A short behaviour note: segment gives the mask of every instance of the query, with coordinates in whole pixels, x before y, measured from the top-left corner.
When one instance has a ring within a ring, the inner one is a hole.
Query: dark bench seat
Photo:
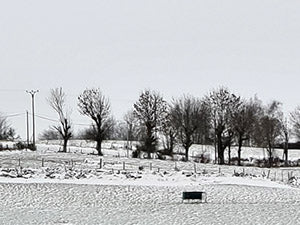
[[[206,192],[200,191],[194,191],[192,192],[183,192],[182,197],[182,201],[186,200],[190,201],[191,200],[200,200],[202,202],[207,202],[207,196]]]

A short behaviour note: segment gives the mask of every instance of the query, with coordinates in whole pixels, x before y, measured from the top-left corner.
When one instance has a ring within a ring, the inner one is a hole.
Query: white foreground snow
[[[0,224],[136,224],[279,224],[300,224],[300,189],[290,187],[286,183],[287,172],[299,175],[297,167],[287,171],[280,169],[265,169],[250,167],[218,166],[210,164],[196,164],[192,162],[177,162],[169,161],[132,159],[121,157],[114,157],[124,151],[119,149],[105,150],[106,156],[100,158],[104,163],[103,168],[99,168],[100,157],[95,155],[82,154],[78,147],[73,149],[73,153],[57,153],[58,146],[39,145],[37,152],[25,151],[10,151],[0,152]],[[208,204],[192,204],[182,203],[181,196],[183,191],[205,191],[208,195]],[[242,177],[232,176],[234,172],[243,173]]]
[[[300,191],[296,189],[270,188],[262,187],[216,184],[218,185],[202,185],[198,188],[192,187],[133,186],[105,185],[51,184],[42,183],[38,184],[0,184],[0,223],[5,225],[12,224],[105,224],[187,224],[299,224],[300,198]],[[205,190],[208,194],[208,204],[190,204],[181,202],[181,191],[190,190]]]

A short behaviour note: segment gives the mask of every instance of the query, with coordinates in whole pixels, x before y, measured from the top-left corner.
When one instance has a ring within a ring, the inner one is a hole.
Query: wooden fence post
[[[102,158],[100,158],[99,164],[99,168],[102,169]]]

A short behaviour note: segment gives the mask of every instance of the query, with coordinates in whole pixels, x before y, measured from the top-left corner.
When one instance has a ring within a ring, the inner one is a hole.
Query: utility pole
[[[26,117],[27,131],[27,149],[29,146],[29,119],[28,110],[26,110]]]
[[[39,92],[39,90],[29,90],[31,91],[26,90],[27,93],[31,95],[32,101],[32,114],[33,126],[32,130],[33,128],[33,150],[37,149],[36,148],[35,143],[35,121],[34,106],[34,100],[35,94]]]

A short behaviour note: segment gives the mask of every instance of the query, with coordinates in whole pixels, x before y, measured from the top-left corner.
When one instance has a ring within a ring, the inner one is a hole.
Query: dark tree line
[[[133,105],[132,110],[128,111],[121,122],[112,118],[109,99],[98,89],[86,89],[78,98],[78,109],[81,114],[89,117],[92,122],[90,127],[81,132],[82,138],[96,141],[98,154],[102,156],[101,145],[102,141],[106,139],[127,140],[127,148],[132,148],[133,140],[139,143],[135,156],[139,157],[143,151],[149,159],[155,154],[173,156],[175,146],[182,146],[185,151],[185,160],[189,160],[189,149],[194,144],[215,144],[215,159],[218,164],[231,163],[231,149],[233,145],[238,147],[237,165],[241,165],[242,153],[244,144],[265,148],[268,154],[269,166],[273,165],[274,149],[279,143],[283,143],[286,165],[288,161],[288,144],[291,134],[300,139],[300,106],[288,116],[284,118],[280,102],[274,101],[265,106],[257,97],[250,99],[245,99],[231,92],[227,88],[221,87],[212,91],[202,98],[197,98],[186,94],[168,103],[160,93],[150,90],[143,90],[138,99]],[[53,89],[48,100],[53,109],[58,113],[60,124],[53,127],[52,133],[45,133],[44,136],[55,137],[54,131],[58,132],[58,136],[64,140],[64,149],[66,148],[67,142],[73,135],[69,113],[65,109],[65,95],[62,89]],[[225,149],[229,153],[226,162]]]

